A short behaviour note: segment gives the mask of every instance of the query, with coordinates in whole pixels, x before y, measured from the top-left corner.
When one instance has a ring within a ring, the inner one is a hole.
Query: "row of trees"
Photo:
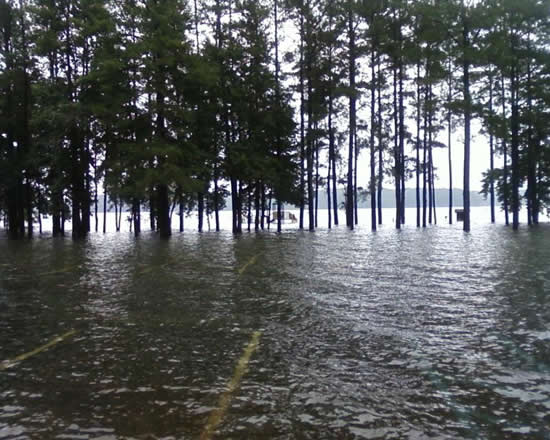
[[[397,229],[405,222],[405,186],[412,180],[416,187],[417,227],[436,222],[434,148],[449,148],[449,190],[453,188],[451,152],[455,127],[459,127],[464,150],[464,230],[470,230],[469,204],[471,121],[480,119],[490,148],[490,168],[485,175],[484,190],[491,200],[493,222],[497,203],[518,228],[520,204],[526,202],[529,223],[538,223],[538,214],[550,202],[549,93],[550,57],[548,52],[550,4],[549,0],[491,0],[469,3],[464,0],[261,0],[131,0],[117,3],[104,0],[0,0],[0,209],[5,212],[11,237],[32,235],[34,216],[46,213],[53,217],[53,235],[62,234],[66,219],[71,219],[73,237],[83,237],[98,224],[98,197],[101,192],[119,207],[130,205],[135,233],[140,233],[142,207],[149,209],[151,226],[167,237],[171,232],[171,218],[177,207],[182,231],[185,213],[197,209],[201,231],[204,217],[212,213],[219,230],[219,212],[230,195],[234,232],[242,231],[243,221],[259,230],[276,209],[279,229],[283,202],[300,206],[300,227],[316,228],[320,188],[325,187],[329,206],[329,227],[339,223],[338,208],[344,203],[348,227],[356,225],[358,200],[364,193],[370,198],[373,230],[382,222],[381,193],[384,182],[395,185]],[[369,186],[364,190],[357,185],[359,172],[368,174]],[[369,170],[358,170],[359,154],[367,154]],[[345,200],[338,200],[338,187],[345,187]],[[452,221],[452,200],[450,196],[448,220]]]

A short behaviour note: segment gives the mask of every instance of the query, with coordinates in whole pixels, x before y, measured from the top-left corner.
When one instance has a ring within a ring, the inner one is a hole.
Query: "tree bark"
[[[376,153],[375,138],[376,121],[375,106],[376,102],[375,85],[375,52],[374,47],[371,50],[371,99],[370,106],[371,116],[370,139],[370,182],[369,187],[371,206],[371,231],[377,231],[376,205]]]
[[[350,90],[349,103],[349,136],[348,163],[346,196],[346,224],[350,229],[354,229],[354,202],[353,179],[354,152],[355,150],[354,146],[356,127],[356,98],[355,94],[356,66],[355,30],[353,12],[353,2],[348,1],[348,34],[349,42],[348,53],[349,69],[349,86]]]
[[[470,223],[470,153],[471,131],[471,108],[470,75],[470,53],[471,48],[469,23],[463,9],[462,16],[463,69],[463,83],[464,105],[464,165],[463,188],[463,203],[464,215],[463,230],[469,232],[471,228]]]

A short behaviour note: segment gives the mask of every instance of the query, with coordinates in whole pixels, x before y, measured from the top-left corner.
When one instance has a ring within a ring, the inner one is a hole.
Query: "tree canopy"
[[[469,230],[469,174],[471,121],[478,118],[490,144],[491,166],[484,177],[484,192],[508,214],[517,229],[521,204],[527,207],[527,223],[535,223],[550,203],[550,19],[549,0],[436,1],[276,0],[134,0],[114,3],[103,0],[0,0],[0,207],[12,237],[32,236],[34,219],[45,213],[52,216],[54,235],[64,234],[65,221],[70,219],[74,238],[83,237],[97,225],[98,199],[101,193],[118,208],[130,206],[136,234],[140,232],[141,209],[148,209],[152,228],[169,237],[174,209],[179,206],[181,231],[185,212],[197,209],[201,231],[204,217],[213,214],[219,230],[219,213],[230,195],[234,233],[242,232],[244,223],[259,230],[285,202],[300,208],[300,227],[305,227],[304,211],[311,231],[318,226],[316,207],[325,185],[330,210],[329,225],[338,224],[338,208],[344,203],[348,228],[356,224],[358,200],[366,194],[371,198],[372,228],[382,222],[381,191],[385,181],[394,185],[396,198],[395,227],[405,223],[405,187],[412,179],[416,185],[417,227],[436,222],[434,148],[449,148],[449,172],[452,177],[451,134],[459,126],[463,126],[465,230]],[[369,154],[369,170],[360,170],[357,161],[363,150]],[[359,188],[357,176],[363,171],[369,178],[368,188]],[[338,201],[338,186],[345,188],[343,201]]]

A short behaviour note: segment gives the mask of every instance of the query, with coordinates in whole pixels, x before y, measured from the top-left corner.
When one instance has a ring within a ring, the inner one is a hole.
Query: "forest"
[[[368,196],[373,231],[382,221],[381,193],[385,185],[395,191],[395,228],[400,228],[405,219],[405,188],[415,187],[416,225],[423,228],[434,221],[436,167],[432,154],[435,148],[448,149],[449,193],[458,180],[463,187],[464,231],[470,231],[470,168],[473,121],[479,121],[490,152],[490,167],[484,175],[483,191],[490,200],[493,223],[496,209],[504,209],[506,223],[518,229],[520,208],[526,208],[528,224],[538,224],[539,214],[550,204],[550,0],[239,0],[0,0],[0,210],[11,238],[32,237],[35,220],[45,214],[52,216],[52,235],[62,235],[68,220],[75,239],[106,227],[98,223],[98,197],[114,201],[115,207],[130,206],[135,235],[140,234],[142,210],[150,211],[150,227],[164,237],[171,236],[171,216],[179,214],[181,232],[185,214],[197,210],[200,232],[206,215],[212,215],[219,230],[219,212],[230,197],[233,233],[241,233],[245,224],[257,230],[266,227],[266,219],[289,203],[299,208],[299,227],[315,230],[320,193],[327,199],[329,228],[342,222],[352,229],[356,223],[358,198]],[[451,150],[464,149],[463,176],[454,176]],[[358,185],[358,174],[369,178],[366,189]],[[359,155],[367,156],[368,167],[358,167]],[[345,218],[338,218],[338,207],[345,206]],[[450,196],[448,221],[452,221],[452,200]]]

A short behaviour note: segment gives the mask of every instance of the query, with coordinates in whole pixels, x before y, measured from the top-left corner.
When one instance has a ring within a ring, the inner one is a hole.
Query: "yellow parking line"
[[[209,440],[212,436],[214,432],[221,423],[231,401],[233,394],[238,387],[242,378],[247,370],[249,361],[252,354],[259,347],[259,340],[261,335],[261,331],[256,331],[252,334],[252,338],[238,362],[234,372],[234,375],[228,383],[226,391],[221,395],[218,403],[218,407],[210,414],[208,421],[200,437],[200,440]]]
[[[238,270],[239,275],[242,275],[248,267],[255,263],[257,261],[258,255],[255,255],[242,267]]]
[[[42,352],[75,334],[77,330],[72,330],[64,334],[55,338],[46,344],[41,346],[30,352],[20,355],[15,358],[11,360],[6,360],[0,364],[0,371],[4,370],[13,366],[17,363]]]
[[[76,266],[67,266],[67,267],[57,270],[46,272],[39,274],[39,276],[45,276],[54,275],[58,274],[67,273],[73,270]]]

